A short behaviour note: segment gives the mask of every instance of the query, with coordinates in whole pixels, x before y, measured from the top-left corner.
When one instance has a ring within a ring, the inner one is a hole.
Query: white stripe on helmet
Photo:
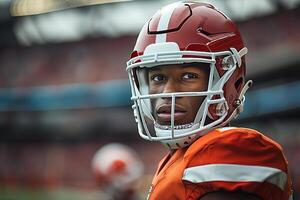
[[[161,16],[158,24],[157,31],[160,31],[168,29],[169,22],[174,11],[181,3],[182,2],[177,2],[172,4],[171,4],[162,8],[161,12]],[[156,39],[155,43],[159,43],[166,42],[167,33],[163,33],[162,34],[158,34],[156,35]]]

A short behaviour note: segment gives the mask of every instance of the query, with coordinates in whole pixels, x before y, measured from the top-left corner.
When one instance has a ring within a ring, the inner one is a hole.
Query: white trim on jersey
[[[182,2],[178,2],[174,3],[162,8],[161,12],[161,16],[158,24],[157,31],[167,30],[166,29],[168,28],[169,22],[174,11],[178,6]],[[155,43],[159,43],[166,42],[166,40],[167,34],[165,33],[161,34],[156,34],[156,38]]]
[[[224,127],[216,129],[222,132],[229,130],[232,130],[237,128],[235,127]]]
[[[208,164],[210,165],[198,166],[185,169],[182,180],[188,181],[194,183],[200,183],[214,181],[237,182],[267,182],[273,184],[277,186],[283,191],[287,181],[287,174],[279,169],[269,167],[257,166],[244,165],[232,164]]]

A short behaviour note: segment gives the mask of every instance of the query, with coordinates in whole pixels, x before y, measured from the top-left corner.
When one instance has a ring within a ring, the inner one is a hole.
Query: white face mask
[[[148,50],[146,49],[143,56],[136,57],[128,61],[127,66],[132,92],[132,99],[134,103],[133,107],[140,136],[145,139],[153,141],[159,141],[171,148],[178,148],[190,145],[196,139],[210,130],[224,124],[225,119],[228,114],[228,106],[225,98],[223,89],[224,85],[234,72],[236,68],[240,66],[241,62],[241,54],[246,52],[245,48],[238,52],[235,50],[210,53],[208,52],[186,51],[179,51],[178,48],[173,48],[175,43],[163,43],[166,47],[162,48],[161,44],[159,44],[160,53],[154,53],[157,49],[150,45]],[[149,87],[142,69],[149,68],[160,65],[165,65],[182,64],[184,63],[204,63],[209,64],[210,68],[207,91],[179,92],[169,93],[149,94]],[[186,97],[189,96],[202,97],[204,99],[193,121],[187,124],[176,125],[174,119],[175,106],[176,98],[181,97]],[[152,109],[150,104],[151,99],[157,99],[160,98],[171,98],[171,121],[169,125],[159,125],[156,121],[152,113]],[[223,57],[224,74],[220,77],[216,69],[215,63],[217,57]],[[212,120],[209,111],[209,107],[213,105],[216,107],[216,117]],[[230,116],[230,120],[234,117],[235,116]],[[162,49],[167,50],[162,52]]]

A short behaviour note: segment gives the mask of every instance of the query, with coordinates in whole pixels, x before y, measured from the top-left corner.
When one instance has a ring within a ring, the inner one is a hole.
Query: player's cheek
[[[189,108],[191,112],[192,111],[194,114],[195,116],[198,111],[200,107],[204,100],[204,97],[190,97],[193,99],[191,99]]]

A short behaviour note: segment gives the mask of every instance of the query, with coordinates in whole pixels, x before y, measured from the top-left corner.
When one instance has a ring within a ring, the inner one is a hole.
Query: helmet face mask
[[[160,141],[165,144],[170,148],[178,148],[188,146],[196,139],[210,130],[219,126],[226,125],[232,118],[236,116],[236,109],[232,104],[241,94],[244,84],[245,66],[243,56],[247,53],[247,49],[243,45],[238,31],[235,39],[231,38],[235,35],[231,32],[226,34],[222,31],[220,38],[210,38],[211,44],[202,42],[208,37],[202,34],[198,34],[193,38],[187,38],[191,41],[185,42],[187,33],[199,28],[194,27],[199,17],[199,9],[209,13],[220,13],[212,7],[197,3],[186,4],[182,3],[175,3],[172,7],[173,11],[182,12],[182,8],[188,6],[197,10],[192,14],[196,16],[191,16],[182,24],[180,29],[162,33],[155,34],[147,32],[147,25],[145,25],[140,34],[131,59],[127,63],[127,70],[131,86],[134,113],[138,124],[139,133],[142,138],[153,141]],[[148,71],[161,67],[167,67],[174,68],[190,64],[193,65],[208,66],[207,85],[205,90],[183,90],[167,92],[162,91],[150,92],[149,83]],[[180,123],[176,122],[176,106],[183,98],[187,99],[199,99],[199,103],[192,103],[195,109],[193,119],[184,123]],[[167,123],[161,123],[158,118],[153,103],[162,99],[168,99],[170,118]],[[222,47],[223,43],[218,44],[218,48],[212,45],[214,39],[218,42],[225,39],[233,42],[228,46]],[[154,36],[161,38],[161,34],[166,34],[166,40],[168,40],[168,34],[173,37],[172,41],[159,41],[150,39]],[[154,18],[161,15],[156,13],[153,18],[148,22],[150,27],[152,21],[160,21]],[[227,17],[221,15],[222,20]],[[171,18],[169,23],[172,24],[172,16]]]

